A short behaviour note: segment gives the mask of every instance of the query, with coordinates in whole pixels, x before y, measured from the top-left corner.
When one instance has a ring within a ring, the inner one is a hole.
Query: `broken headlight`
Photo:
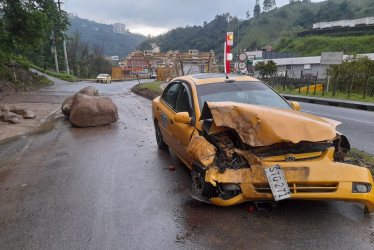
[[[352,188],[352,192],[355,193],[369,193],[371,190],[371,184],[365,183],[355,183],[354,181]]]

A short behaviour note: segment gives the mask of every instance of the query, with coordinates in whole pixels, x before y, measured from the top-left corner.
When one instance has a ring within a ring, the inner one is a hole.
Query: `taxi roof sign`
[[[233,32],[227,32],[226,39],[227,46],[233,46]]]

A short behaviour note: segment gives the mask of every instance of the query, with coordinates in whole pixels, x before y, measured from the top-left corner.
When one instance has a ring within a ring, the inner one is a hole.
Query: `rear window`
[[[289,109],[293,109],[290,105],[273,90],[263,83],[258,81],[249,82],[238,82],[228,83],[224,82],[201,85],[197,85],[197,91],[199,99],[200,110],[202,109],[204,102],[224,102],[228,101],[249,104],[259,105]]]

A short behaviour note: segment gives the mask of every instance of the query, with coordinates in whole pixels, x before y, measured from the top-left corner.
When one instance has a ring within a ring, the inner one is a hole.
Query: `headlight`
[[[371,184],[365,183],[353,183],[352,192],[355,193],[369,193],[371,190]]]

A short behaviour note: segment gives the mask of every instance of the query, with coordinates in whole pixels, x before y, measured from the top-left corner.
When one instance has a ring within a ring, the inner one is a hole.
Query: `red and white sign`
[[[240,70],[245,70],[247,68],[247,64],[244,62],[240,62],[238,66]]]
[[[233,59],[233,54],[231,53],[227,53],[226,56],[226,60],[228,61],[232,61]]]
[[[243,61],[247,60],[247,54],[244,52],[243,52],[239,54],[239,59],[241,62],[245,62]]]
[[[233,32],[227,32],[226,38],[226,42],[227,46],[233,46]]]

